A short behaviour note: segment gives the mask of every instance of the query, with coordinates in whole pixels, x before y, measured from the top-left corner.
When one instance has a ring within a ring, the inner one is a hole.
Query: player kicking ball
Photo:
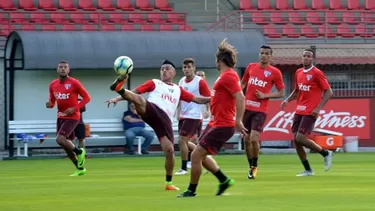
[[[198,144],[194,149],[191,156],[192,161],[192,165],[190,177],[190,183],[187,190],[176,197],[192,197],[196,196],[196,191],[202,170],[202,165],[214,175],[219,181],[219,186],[216,195],[222,195],[228,188],[234,184],[234,180],[225,175],[212,157],[208,157],[209,154],[217,154],[225,143],[234,135],[236,129],[241,132],[242,135],[245,135],[247,131],[242,122],[242,120],[245,108],[245,98],[241,89],[239,76],[233,68],[236,66],[236,50],[224,40],[223,40],[218,47],[218,51],[216,53],[216,64],[220,74],[213,86],[210,105],[211,109],[211,120],[201,135],[198,140]]]
[[[46,104],[46,108],[53,108],[57,102],[57,132],[56,141],[66,152],[68,156],[74,164],[77,169],[71,176],[81,176],[86,174],[86,169],[84,168],[85,158],[85,149],[77,147],[70,141],[75,139],[74,131],[80,120],[80,109],[86,105],[90,100],[90,96],[79,80],[76,79],[69,76],[70,69],[69,64],[65,61],[61,61],[57,66],[58,79],[53,80],[50,84],[49,89],[49,100]],[[78,95],[82,96],[82,100],[78,103]]]
[[[123,88],[124,85],[129,75],[120,75],[110,87],[111,91],[116,91],[120,96],[107,101],[109,107],[111,103],[116,104],[121,100],[126,100],[134,103],[137,112],[144,121],[153,128],[158,138],[165,155],[165,163],[166,179],[165,190],[179,190],[172,182],[172,178],[175,161],[174,158],[174,137],[172,125],[173,120],[179,101],[194,102],[198,104],[205,104],[210,102],[210,97],[196,97],[182,88],[172,82],[176,74],[175,66],[172,62],[165,60],[160,69],[160,79],[153,79],[146,82],[132,91]],[[147,100],[139,94],[148,93],[148,99]]]
[[[324,159],[325,169],[327,171],[332,167],[332,151],[325,150],[307,137],[313,130],[317,119],[320,113],[320,111],[328,101],[333,94],[333,92],[323,72],[314,66],[313,65],[313,61],[315,58],[315,52],[309,48],[303,51],[302,58],[303,68],[298,69],[295,74],[295,89],[286,100],[282,102],[281,109],[285,108],[290,101],[297,100],[297,105],[291,130],[294,134],[294,140],[297,153],[305,169],[302,173],[301,173],[296,176],[313,176],[314,174],[307,159],[307,155],[303,147],[305,147],[320,153]]]

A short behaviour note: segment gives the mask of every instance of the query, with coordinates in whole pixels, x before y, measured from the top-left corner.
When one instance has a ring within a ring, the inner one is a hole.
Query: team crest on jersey
[[[265,72],[264,70],[264,74],[266,78],[267,77],[271,75],[271,72],[266,70]]]
[[[307,80],[310,81],[312,79],[312,75],[306,75]]]
[[[68,90],[71,86],[71,84],[65,84],[65,88]]]

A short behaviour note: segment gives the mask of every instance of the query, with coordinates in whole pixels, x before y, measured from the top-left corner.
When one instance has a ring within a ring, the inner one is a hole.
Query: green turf
[[[164,192],[164,181],[163,158],[159,157],[138,158],[97,158],[89,159],[86,163],[87,175],[80,177],[68,177],[75,170],[67,159],[53,160],[28,160],[6,161],[0,162],[0,211],[7,211],[100,211],[139,211],[143,210],[158,211],[176,210],[181,211],[240,211],[244,210],[263,211],[301,211],[321,211],[374,210],[375,178],[375,155],[370,153],[364,154],[335,154],[334,159],[334,165],[330,172],[324,172],[322,157],[317,154],[310,155],[310,162],[316,173],[315,177],[295,177],[302,170],[302,166],[299,162],[296,155],[262,155],[259,162],[261,166],[257,180],[247,180],[247,161],[243,155],[236,155],[218,156],[217,160],[222,167],[223,171],[236,180],[236,185],[227,191],[228,195],[219,197],[214,196],[217,186],[216,178],[209,174],[202,175],[201,182],[198,187],[198,196],[194,198],[175,198],[179,192]],[[173,183],[185,191],[189,181],[189,176],[176,176]],[[178,157],[175,170],[180,166]]]

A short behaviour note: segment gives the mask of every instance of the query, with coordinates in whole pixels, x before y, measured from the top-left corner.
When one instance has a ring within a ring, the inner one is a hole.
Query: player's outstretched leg
[[[85,158],[85,151],[83,148],[79,148],[76,146],[69,140],[64,135],[58,134],[56,138],[56,142],[64,149],[69,157],[77,168],[76,172],[71,175],[72,176],[81,176],[86,174],[86,169],[84,168]],[[64,131],[64,127],[63,125],[60,131]]]
[[[165,154],[165,164],[166,178],[166,182],[165,189],[168,190],[178,190],[180,189],[175,186],[174,186],[172,182],[172,178],[174,166],[174,161],[175,163],[174,156],[174,147],[172,142],[165,136],[160,139],[160,143],[163,150]]]
[[[251,152],[247,154],[248,156],[249,166],[250,168],[248,174],[248,179],[255,179],[257,175],[258,169],[258,159],[260,148],[259,140],[260,136],[260,132],[259,132],[255,130],[251,130],[250,135],[247,136],[246,145],[249,145],[247,150],[248,150]]]

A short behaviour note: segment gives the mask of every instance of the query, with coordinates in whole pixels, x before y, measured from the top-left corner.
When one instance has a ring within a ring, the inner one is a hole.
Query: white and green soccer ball
[[[133,68],[133,62],[131,58],[127,56],[121,56],[117,58],[114,63],[114,68],[115,72],[119,75],[123,75],[130,74],[132,72]]]

